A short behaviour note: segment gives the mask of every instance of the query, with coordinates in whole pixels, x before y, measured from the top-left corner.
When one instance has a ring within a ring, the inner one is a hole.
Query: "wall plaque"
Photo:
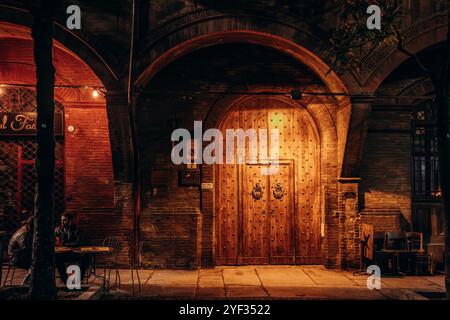
[[[214,188],[214,187],[213,183],[202,183],[201,185],[201,189],[204,190],[213,190]]]

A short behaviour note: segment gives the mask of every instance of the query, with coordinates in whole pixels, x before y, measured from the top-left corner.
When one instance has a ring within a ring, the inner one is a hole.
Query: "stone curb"
[[[100,296],[104,293],[103,287],[101,286],[93,285],[95,286],[92,286],[86,291],[77,298],[76,300],[99,300]]]

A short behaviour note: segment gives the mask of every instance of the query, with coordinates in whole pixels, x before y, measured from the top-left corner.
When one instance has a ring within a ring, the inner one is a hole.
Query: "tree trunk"
[[[37,82],[36,90],[37,110],[37,156],[36,160],[37,178],[34,219],[34,226],[33,255],[31,271],[31,282],[30,295],[32,299],[56,299],[55,277],[54,228],[54,177],[55,155],[54,120],[54,97],[55,71],[52,59],[53,41],[54,1],[41,1],[40,8],[34,8],[32,13],[34,20],[32,28],[32,35],[34,42],[34,52]]]
[[[450,22],[449,25],[449,32],[446,40],[442,66],[438,73],[433,80],[436,90],[437,117],[438,119],[438,144],[439,152],[440,174],[442,197],[445,215],[445,277],[446,293],[447,299],[450,299],[450,120],[449,87],[450,43]],[[449,17],[450,20],[450,12]]]

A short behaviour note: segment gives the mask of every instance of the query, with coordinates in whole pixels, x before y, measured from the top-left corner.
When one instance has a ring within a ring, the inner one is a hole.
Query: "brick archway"
[[[175,45],[171,42],[163,42],[173,44],[159,51],[147,51],[147,54],[154,57],[152,61],[139,76],[136,85],[138,89],[146,89],[155,75],[180,58],[192,52],[220,44],[229,43],[247,43],[271,48],[296,60],[304,65],[316,76],[321,80],[322,85],[312,88],[302,88],[307,91],[347,93],[347,89],[341,80],[316,54],[295,42],[291,40],[278,35],[252,30],[227,30],[189,37]],[[298,107],[306,109],[318,127],[321,140],[322,167],[326,169],[321,174],[321,202],[323,206],[320,210],[322,214],[321,232],[324,239],[321,250],[323,262],[327,267],[335,267],[338,263],[339,246],[338,242],[339,234],[337,219],[333,214],[337,209],[337,189],[338,169],[342,160],[344,143],[338,141],[338,136],[344,135],[346,117],[333,117],[333,112],[343,112],[351,108],[350,101],[347,97],[332,98],[305,97]],[[215,261],[214,202],[214,191],[203,189],[201,193],[202,231],[201,236],[201,262],[202,266],[213,266]],[[208,126],[217,127],[218,121],[224,116],[223,112],[234,102],[226,97],[216,104],[206,120]],[[212,166],[202,166],[202,183],[214,183],[214,170]],[[289,92],[291,88],[271,88],[272,90]],[[180,38],[186,38],[186,34],[180,29]],[[138,65],[142,64],[144,60],[139,60]]]
[[[390,46],[390,44],[378,48],[370,52],[367,56],[362,59],[362,69],[358,72],[353,74],[359,85],[366,92],[376,92],[383,83],[385,79],[410,57],[398,50],[395,44]],[[403,32],[402,32],[405,49],[412,54],[417,54],[426,49],[439,44],[445,42],[447,38],[447,28],[448,18],[447,13],[439,13],[425,20],[421,20]],[[348,88],[352,91],[359,92],[360,88]]]
[[[145,87],[157,73],[174,61],[191,52],[218,44],[227,43],[246,43],[260,45],[270,47],[290,56],[301,62],[305,65],[316,75],[322,80],[328,90],[332,92],[348,93],[346,87],[337,74],[332,71],[328,65],[321,60],[318,56],[308,49],[289,39],[273,34],[258,31],[246,30],[230,30],[228,31],[213,32],[188,38],[184,41],[174,46],[167,47],[163,49],[164,51],[155,57],[148,66],[143,69],[135,84],[139,88]],[[138,64],[143,64],[142,60],[138,60]],[[149,55],[154,55],[158,53],[150,52]]]
[[[97,233],[98,225],[106,222],[102,219],[110,219],[102,213],[114,212],[114,180],[109,129],[105,98],[101,94],[93,96],[94,88],[103,88],[104,84],[93,70],[78,56],[60,43],[55,41],[53,58],[55,69],[55,100],[64,107],[64,146],[61,161],[64,165],[64,172],[63,176],[65,209],[71,212],[77,213],[80,225],[86,235],[85,243],[100,244],[103,237],[119,232],[101,234]],[[7,89],[26,89],[31,92],[35,90],[36,78],[36,71],[33,53],[33,44],[29,28],[9,23],[0,22],[0,83],[6,85]],[[20,140],[19,138],[1,136],[2,140]],[[29,136],[29,140],[34,142],[33,136]]]

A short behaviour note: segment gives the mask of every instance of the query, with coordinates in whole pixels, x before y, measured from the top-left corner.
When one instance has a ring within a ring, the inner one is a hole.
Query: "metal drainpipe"
[[[128,86],[128,103],[130,115],[131,136],[134,155],[134,178],[135,180],[133,185],[134,207],[133,231],[132,252],[132,267],[134,268],[139,262],[139,233],[140,203],[140,187],[139,160],[139,156],[137,142],[137,132],[135,124],[135,109],[134,88],[133,84],[134,70],[135,23],[136,21],[136,0],[132,0],[132,19],[131,32],[130,55],[129,63]]]

